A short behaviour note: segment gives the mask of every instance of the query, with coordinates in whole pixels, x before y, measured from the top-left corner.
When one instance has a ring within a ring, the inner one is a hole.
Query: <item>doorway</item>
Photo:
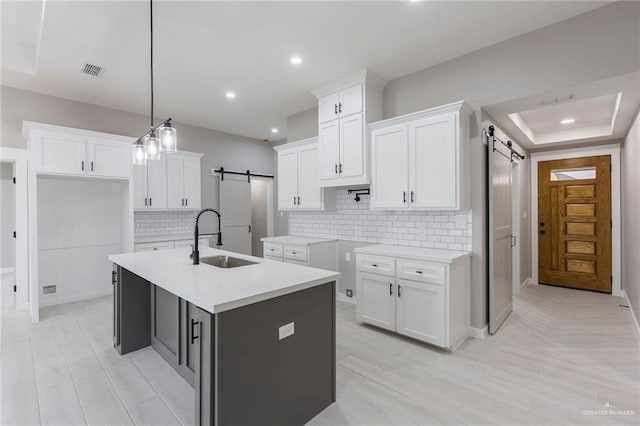
[[[219,182],[219,202],[221,218],[221,227],[223,239],[222,249],[254,256],[262,257],[262,245],[261,238],[273,235],[273,180],[254,177],[249,181],[246,175],[237,176],[226,174]]]
[[[14,174],[14,164],[3,162],[0,165],[0,286],[0,304],[3,310],[16,310],[16,299],[14,290],[15,280],[15,241],[14,237],[15,225],[15,193],[13,180]]]
[[[612,269],[612,250],[611,155],[598,156],[542,161],[538,163],[538,269],[539,283],[577,289],[611,293],[613,280]]]

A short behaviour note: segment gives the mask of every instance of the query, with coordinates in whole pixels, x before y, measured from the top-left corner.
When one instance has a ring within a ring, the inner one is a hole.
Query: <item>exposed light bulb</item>
[[[158,134],[160,142],[159,151],[167,153],[172,153],[177,151],[177,139],[176,130],[170,124],[166,124],[158,129]]]
[[[275,128],[275,127],[271,129],[271,132],[275,134],[279,132],[278,128]]]
[[[134,165],[145,165],[147,162],[147,156],[144,144],[140,139],[133,144],[132,149],[132,159]]]
[[[156,160],[160,159],[160,154],[159,141],[154,132],[146,135],[143,139],[143,141],[147,155],[148,160]]]

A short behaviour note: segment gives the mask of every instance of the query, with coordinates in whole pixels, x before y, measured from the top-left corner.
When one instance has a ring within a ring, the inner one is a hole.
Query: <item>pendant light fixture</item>
[[[153,48],[153,0],[150,0],[150,81],[151,85],[150,108],[150,128],[149,132],[134,142],[132,154],[133,163],[137,165],[142,165],[146,164],[147,160],[155,160],[160,159],[160,153],[171,153],[177,151],[177,139],[176,130],[171,125],[171,117],[165,120],[157,126],[153,125],[154,109]]]

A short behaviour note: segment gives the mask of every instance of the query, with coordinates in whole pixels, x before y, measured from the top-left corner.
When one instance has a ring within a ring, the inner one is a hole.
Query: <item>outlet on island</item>
[[[294,334],[295,330],[294,329],[294,322],[290,322],[290,323],[284,325],[280,327],[279,328],[279,340],[282,340]]]

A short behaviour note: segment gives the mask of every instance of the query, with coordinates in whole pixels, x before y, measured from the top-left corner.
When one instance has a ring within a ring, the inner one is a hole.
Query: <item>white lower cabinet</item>
[[[357,313],[358,317],[361,321],[393,331],[395,331],[395,312],[396,308],[395,293],[395,279],[381,275],[377,275],[365,273],[360,273],[357,285]]]
[[[468,335],[469,329],[469,306],[470,258],[469,253],[428,249],[405,248],[380,245],[356,249],[356,263],[358,269],[356,275],[356,316],[359,321],[373,325],[453,351],[461,344]],[[401,257],[404,251],[406,257]]]
[[[286,237],[267,237],[260,239],[263,243],[263,258],[303,266],[308,266],[328,270],[337,271],[337,244],[335,240],[305,238],[299,237],[288,236]]]
[[[134,246],[134,251],[137,252],[153,251],[162,250],[185,247],[191,247],[193,244],[193,239],[186,240],[182,239],[180,240],[175,240],[159,241],[143,243],[136,243]],[[209,238],[199,238],[198,243],[199,247],[210,247],[210,242]]]

